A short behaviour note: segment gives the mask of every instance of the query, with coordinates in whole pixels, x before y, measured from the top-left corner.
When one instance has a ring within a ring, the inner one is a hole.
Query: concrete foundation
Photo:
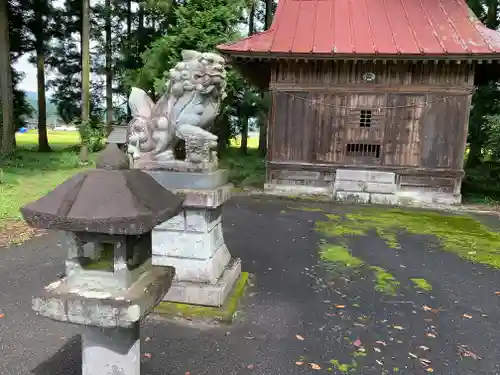
[[[82,375],[140,375],[140,336],[139,323],[135,323],[132,327],[115,329],[89,326],[85,328],[82,334]]]
[[[174,192],[184,194],[185,198],[182,212],[178,215],[156,227],[153,231],[152,243],[153,249],[152,265],[161,266],[171,266],[175,268],[175,279],[170,290],[165,296],[163,301],[210,306],[221,306],[224,302],[241,273],[241,261],[231,257],[224,240],[222,228],[222,206],[230,198],[232,185],[227,183],[227,172],[221,171],[200,173],[199,179],[190,172],[185,181],[191,179],[196,186],[201,186],[201,180],[205,187],[215,187],[208,189],[196,189],[190,188],[176,189],[181,183],[174,180],[184,173],[161,170],[151,171],[145,170],[152,176],[165,188]]]
[[[396,205],[421,206],[443,206],[458,205],[462,202],[459,190],[451,193],[436,191],[430,191],[423,187],[404,187],[398,183],[396,174],[392,172],[371,171],[367,170],[337,169],[331,182],[324,186],[314,186],[295,184],[265,184],[264,190],[267,194],[278,195],[313,195],[329,197],[340,202],[352,203]]]

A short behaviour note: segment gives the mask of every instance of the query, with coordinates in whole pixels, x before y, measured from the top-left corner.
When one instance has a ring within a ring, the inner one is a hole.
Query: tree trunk
[[[132,2],[131,0],[127,0],[127,14],[126,18],[127,24],[127,38],[128,48],[130,48],[132,33]],[[132,117],[131,111],[130,107],[127,101],[127,122],[128,120],[129,122]]]
[[[46,93],[45,70],[45,40],[46,36],[44,32],[45,30],[42,10],[45,10],[47,5],[45,0],[37,0],[35,3],[35,13],[34,11],[35,21],[34,30],[37,73],[37,84],[38,118],[38,148],[39,152],[50,152],[51,150],[48,142],[47,129]]]
[[[241,139],[240,150],[245,156],[248,152],[248,134],[249,120],[248,116],[244,115],[241,117]]]
[[[486,20],[485,22],[486,26],[492,29],[496,29],[499,25],[498,13],[499,7],[499,0],[488,0],[487,3],[487,11]]]
[[[112,64],[112,39],[111,32],[112,34],[111,15],[111,0],[105,0],[105,15],[106,13],[105,28],[106,37],[105,44],[105,55],[106,63],[105,61],[106,83],[106,122],[107,132],[108,136],[111,132],[113,127],[113,116],[114,112],[113,105],[113,92],[112,83],[113,79]]]
[[[255,32],[255,19],[256,7],[255,0],[251,0],[251,5],[249,14],[248,27],[248,36],[250,36],[254,34]]]
[[[14,150],[15,142],[14,116],[13,113],[13,99],[12,76],[10,56],[9,28],[8,11],[8,0],[0,0],[0,98],[2,105],[2,133],[0,136],[0,155],[8,155]]]
[[[38,103],[38,148],[39,152],[50,152],[51,150],[48,142],[47,129],[46,102],[46,97],[45,92],[46,88],[45,79],[45,59],[43,45],[43,41],[37,41],[36,55],[37,63],[37,89],[38,93],[37,97]]]
[[[89,16],[90,0],[82,0],[82,21],[81,44],[82,74],[81,80],[82,88],[81,122],[84,126],[88,126],[88,122],[90,118],[90,23]],[[80,152],[80,162],[88,162],[88,146],[83,139],[82,142],[82,146]]]
[[[470,145],[469,152],[467,158],[466,164],[466,168],[472,168],[480,164],[481,164],[482,150],[482,145],[477,143],[471,143]]]
[[[263,116],[259,133],[259,139],[258,150],[259,154],[263,157],[267,154],[267,138],[268,122],[269,124],[268,117],[269,113],[265,113]],[[267,30],[271,26],[273,15],[273,0],[265,0],[265,12],[264,29]],[[261,95],[262,100],[266,100],[270,94],[267,92],[262,92]]]
[[[83,0],[82,19],[81,50],[82,66],[82,99],[81,118],[82,122],[88,122],[90,117],[90,39],[89,0]]]
[[[264,29],[267,30],[271,25],[273,17],[273,0],[265,0],[265,12]]]

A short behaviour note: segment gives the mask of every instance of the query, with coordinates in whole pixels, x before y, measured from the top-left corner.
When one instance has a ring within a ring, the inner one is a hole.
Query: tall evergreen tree
[[[13,151],[15,139],[13,96],[12,79],[10,52],[9,23],[9,17],[8,15],[9,9],[7,0],[0,0],[0,97],[2,105],[2,131],[0,137],[0,155],[8,155]]]

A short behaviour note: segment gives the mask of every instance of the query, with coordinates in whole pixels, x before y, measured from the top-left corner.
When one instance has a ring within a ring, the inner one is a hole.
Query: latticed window
[[[346,145],[346,156],[351,157],[365,157],[380,158],[380,152],[381,146],[378,144],[367,144],[355,143],[351,143]]]
[[[359,123],[360,127],[370,127],[371,125],[372,115],[372,111],[370,110],[361,110],[360,113],[360,121]]]

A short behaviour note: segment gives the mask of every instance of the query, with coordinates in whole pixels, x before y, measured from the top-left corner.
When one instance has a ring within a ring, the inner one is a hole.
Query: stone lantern
[[[72,177],[38,200],[28,204],[21,209],[24,218],[29,225],[38,228],[63,230],[65,236],[64,245],[68,251],[65,277],[48,285],[41,294],[33,298],[33,309],[41,315],[58,321],[86,325],[82,335],[82,375],[140,375],[140,356],[139,323],[161,300],[170,287],[174,274],[173,267],[153,267],[151,234],[154,227],[178,214],[182,208],[183,197],[165,190],[152,177],[141,171],[129,169],[128,157],[112,143],[101,153],[96,169],[80,173]]]

